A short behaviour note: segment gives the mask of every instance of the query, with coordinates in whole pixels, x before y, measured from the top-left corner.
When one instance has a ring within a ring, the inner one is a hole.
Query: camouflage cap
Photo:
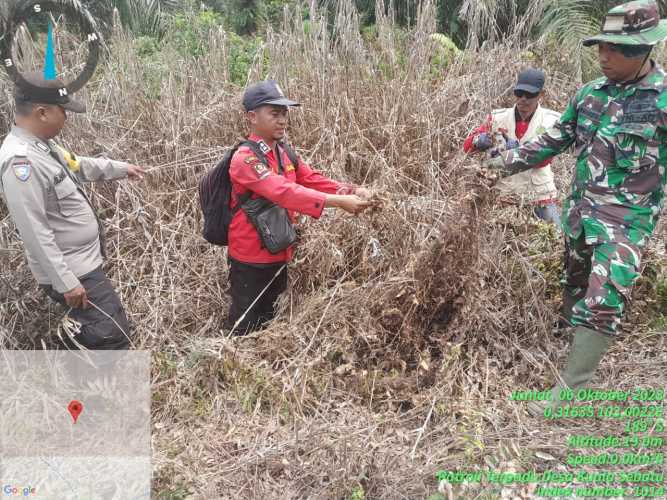
[[[621,45],[654,45],[667,38],[667,21],[661,20],[657,3],[653,0],[635,0],[612,8],[605,17],[601,34],[583,40],[583,46],[591,46],[603,42]]]

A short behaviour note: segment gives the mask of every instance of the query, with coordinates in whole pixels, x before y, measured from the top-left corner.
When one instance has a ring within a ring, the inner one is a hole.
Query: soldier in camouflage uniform
[[[533,141],[487,162],[487,166],[509,174],[533,167],[574,145],[577,159],[571,193],[563,207],[563,227],[566,239],[566,257],[564,278],[563,317],[576,330],[565,370],[560,374],[563,384],[575,389],[583,386],[592,379],[599,362],[616,336],[626,302],[639,275],[642,255],[656,226],[663,202],[664,187],[667,182],[667,73],[649,57],[653,46],[667,38],[667,21],[660,21],[658,7],[654,1],[640,0],[614,7],[606,16],[601,34],[585,40],[584,46],[598,45],[599,58],[604,77],[584,85],[571,100],[558,123]],[[541,414],[547,406],[557,407],[558,384],[552,392],[552,402],[529,403],[530,414]]]

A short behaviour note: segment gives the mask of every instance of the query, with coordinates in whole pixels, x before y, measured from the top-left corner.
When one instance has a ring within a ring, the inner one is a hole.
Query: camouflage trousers
[[[640,248],[630,243],[616,242],[593,244],[586,244],[583,235],[576,239],[566,238],[565,269],[563,280],[563,318],[572,326],[583,326],[610,335],[616,335],[627,302],[630,298],[633,286],[639,277],[642,252]]]

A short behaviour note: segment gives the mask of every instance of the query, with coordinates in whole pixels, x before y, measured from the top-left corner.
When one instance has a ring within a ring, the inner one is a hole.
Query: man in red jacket
[[[234,155],[230,167],[232,190],[231,208],[235,208],[241,195],[251,192],[253,198],[263,197],[288,210],[289,216],[293,221],[295,211],[318,219],[325,207],[336,207],[356,215],[369,206],[370,192],[363,188],[334,181],[315,171],[299,158],[297,165],[292,164],[281,142],[284,137],[288,120],[288,108],[300,105],[286,98],[275,81],[267,80],[249,86],[244,93],[243,103],[250,126],[248,140],[256,142],[268,162],[268,167],[246,146],[241,146]],[[274,306],[277,298],[287,287],[287,264],[293,256],[293,246],[274,255],[263,247],[258,233],[242,210],[237,210],[230,224],[228,253],[230,266],[231,304],[225,328],[239,336],[260,328],[275,315]]]

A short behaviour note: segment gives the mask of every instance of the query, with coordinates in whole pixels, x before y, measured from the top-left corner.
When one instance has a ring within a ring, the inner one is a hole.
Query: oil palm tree
[[[175,9],[184,4],[184,0],[83,0],[83,2],[96,19],[103,20],[109,25],[115,9],[118,13],[119,18],[123,27],[136,34],[161,38],[165,31],[165,13]]]
[[[581,43],[584,38],[598,32],[602,20],[609,9],[628,0],[600,0],[592,1],[570,0],[525,0],[517,2],[513,0],[462,0],[458,15],[468,26],[468,46],[476,46],[486,40],[497,40],[510,36],[516,36],[519,40],[544,41],[550,40],[560,52],[570,55],[579,77],[589,76],[595,65],[595,55],[593,51],[585,50]],[[667,6],[667,0],[657,0],[664,14]]]

